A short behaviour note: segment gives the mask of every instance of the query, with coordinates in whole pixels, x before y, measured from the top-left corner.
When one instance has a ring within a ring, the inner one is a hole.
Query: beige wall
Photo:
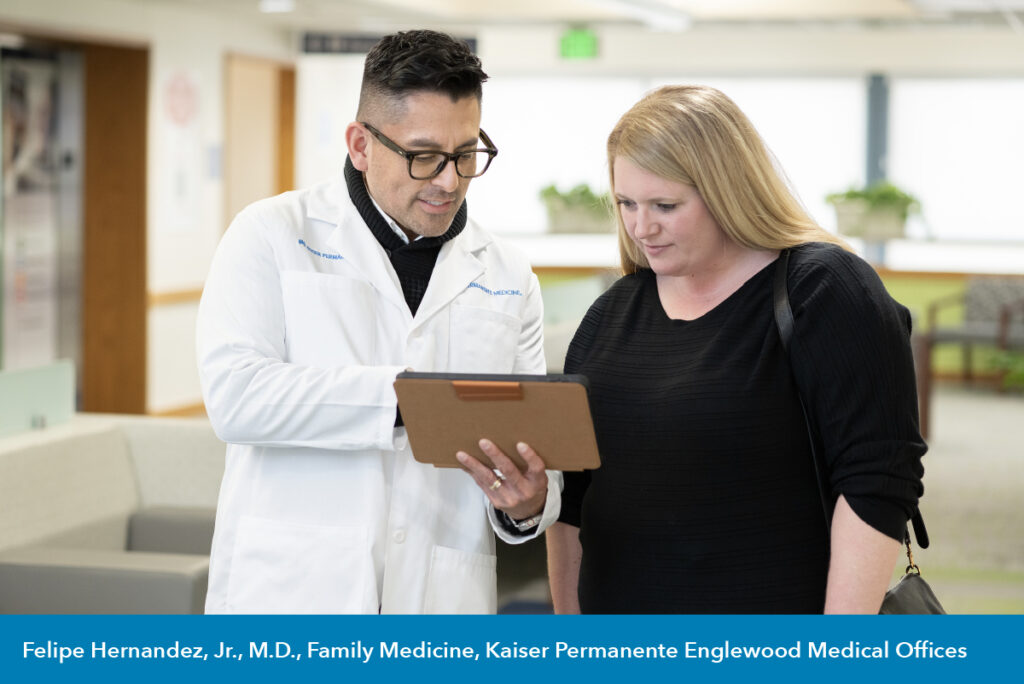
[[[281,61],[296,60],[296,45],[290,32],[221,17],[189,7],[123,0],[4,0],[0,6],[0,28],[147,46],[150,50],[150,75],[147,233],[149,310],[147,407],[151,411],[168,411],[200,400],[194,362],[193,325],[196,301],[180,293],[198,293],[228,216],[250,198],[275,192],[264,150],[244,150],[254,156],[244,163],[245,176],[239,176],[227,156],[225,59],[232,54]],[[1024,75],[1024,40],[1008,27],[865,31],[857,28],[697,29],[682,34],[654,33],[639,29],[599,27],[600,58],[588,62],[565,62],[558,57],[558,39],[565,26],[485,27],[476,32],[485,69],[492,75],[603,75],[714,74],[835,75],[885,72],[903,75]],[[361,61],[360,56],[331,58],[305,57],[307,68],[298,70],[297,185],[306,185],[338,171],[345,152],[339,132],[353,116]],[[168,115],[175,87],[182,79],[194,89],[196,109],[183,126]],[[261,95],[241,93],[260,101],[272,87],[265,75],[249,74]],[[269,131],[269,122],[262,114],[236,124]],[[225,186],[225,177],[243,179],[238,188]],[[318,101],[315,110],[300,103]]]
[[[482,29],[478,35],[482,61],[490,74],[545,74],[652,75],[688,72],[719,75],[854,75],[878,72],[906,75],[1024,75],[1024,38],[1009,27],[971,27],[869,30],[852,27],[807,26],[787,27],[696,28],[685,33],[659,33],[637,28],[598,28],[599,58],[592,60],[561,60],[558,54],[558,38],[564,30],[563,26],[519,28],[495,27]]]
[[[225,203],[225,226],[244,207],[254,201],[276,194],[277,176],[276,146],[278,135],[278,104],[279,92],[278,63],[233,55],[227,58],[226,66],[225,151],[224,157]]]
[[[222,17],[190,6],[120,0],[5,0],[0,5],[0,29],[9,32],[134,45],[149,48],[149,83],[147,178],[147,288],[150,303],[148,312],[146,408],[151,412],[163,412],[194,405],[201,400],[194,354],[194,320],[199,294],[215,248],[225,226],[224,146],[225,142],[225,59],[230,53],[288,62],[295,56],[291,32]]]

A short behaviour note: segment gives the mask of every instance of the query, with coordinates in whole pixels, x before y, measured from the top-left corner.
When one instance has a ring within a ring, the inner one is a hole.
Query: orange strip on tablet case
[[[452,385],[458,398],[464,400],[521,400],[523,396],[521,384],[516,382],[466,381],[452,381]]]

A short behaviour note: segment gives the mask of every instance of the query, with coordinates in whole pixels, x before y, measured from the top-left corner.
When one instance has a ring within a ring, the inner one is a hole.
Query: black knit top
[[[445,233],[439,236],[419,239],[406,243],[392,230],[375,205],[366,188],[364,174],[355,168],[350,158],[346,157],[344,174],[350,198],[369,229],[388,257],[398,277],[406,303],[414,317],[424,296],[442,245],[460,234],[466,225],[468,212],[467,203],[463,202],[458,209],[451,225]],[[403,426],[404,422],[399,407],[396,407],[395,427]]]
[[[467,222],[468,209],[465,201],[459,207],[451,225],[445,233],[439,236],[419,239],[406,243],[392,230],[374,204],[366,188],[364,175],[352,165],[351,158],[346,158],[344,173],[349,194],[357,210],[378,242],[385,251],[397,275],[411,313],[415,315],[425,293],[442,245],[460,234]]]
[[[598,470],[566,474],[560,520],[579,527],[583,553],[579,587],[581,610],[592,613],[815,613],[823,610],[829,546],[805,426],[790,366],[780,344],[771,306],[773,261],[714,309],[694,321],[671,320],[660,304],[653,272],[645,271],[622,278],[593,304],[578,330],[567,355],[565,372],[586,374],[602,463]],[[796,323],[794,353],[798,383],[822,436],[819,448],[830,472],[831,496],[842,494],[863,521],[899,540],[922,492],[920,458],[927,449],[919,433],[908,311],[889,297],[877,275],[864,261],[832,245],[808,244],[793,250],[788,283]]]

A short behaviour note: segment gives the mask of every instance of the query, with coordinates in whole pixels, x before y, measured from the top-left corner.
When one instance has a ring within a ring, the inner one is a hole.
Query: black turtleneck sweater
[[[449,229],[441,236],[424,238],[406,243],[392,229],[375,205],[367,190],[363,173],[355,168],[350,159],[346,158],[344,173],[349,196],[360,215],[388,257],[399,279],[405,300],[414,317],[426,290],[442,245],[462,232],[466,224],[468,212],[467,203],[464,201],[457,212]],[[396,408],[395,427],[404,425],[400,411]]]
[[[449,229],[440,236],[423,238],[406,243],[395,233],[375,206],[367,191],[363,174],[353,166],[350,159],[346,159],[344,170],[349,196],[369,229],[386,253],[398,276],[409,310],[415,315],[424,295],[440,250],[441,246],[461,233],[466,224],[468,212],[466,201],[460,206]]]

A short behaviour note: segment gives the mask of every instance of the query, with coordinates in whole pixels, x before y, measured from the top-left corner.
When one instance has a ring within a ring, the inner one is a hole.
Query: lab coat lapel
[[[414,327],[426,321],[444,307],[465,290],[475,280],[484,273],[484,266],[475,253],[486,245],[491,239],[472,223],[468,223],[463,232],[442,246],[428,286],[414,320]]]
[[[309,211],[310,218],[329,221],[337,226],[326,241],[328,245],[345,259],[348,265],[356,271],[387,300],[396,306],[411,320],[411,314],[404,297],[398,277],[384,250],[375,238],[352,203],[343,181],[330,185],[331,197],[318,196],[311,199]]]

